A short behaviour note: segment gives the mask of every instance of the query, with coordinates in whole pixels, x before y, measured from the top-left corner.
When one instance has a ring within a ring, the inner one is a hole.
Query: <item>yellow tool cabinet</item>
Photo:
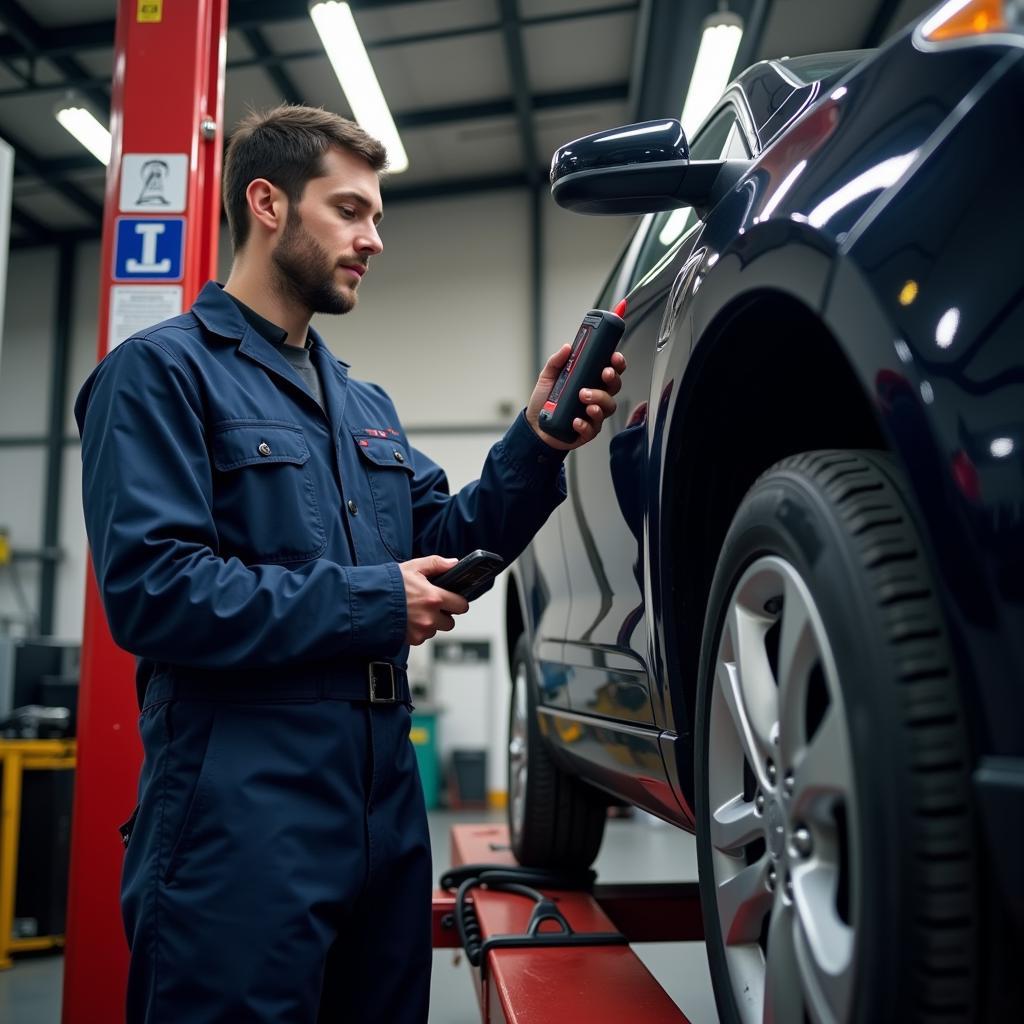
[[[2,790],[0,794],[0,970],[12,966],[11,953],[59,947],[64,943],[64,935],[48,935],[17,939],[13,937],[17,872],[18,845],[21,817],[22,780],[24,771],[75,769],[76,742],[72,739],[30,740],[0,739],[0,766],[2,770]]]

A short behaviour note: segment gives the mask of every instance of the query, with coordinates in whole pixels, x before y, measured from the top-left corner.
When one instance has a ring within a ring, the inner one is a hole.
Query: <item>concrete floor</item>
[[[680,881],[696,879],[696,853],[693,838],[640,813],[632,819],[610,820],[596,868],[601,882]],[[714,1024],[717,1020],[703,943],[661,943],[635,945],[636,952],[693,1024]],[[62,956],[19,957],[13,969],[0,973],[0,1022],[7,1024],[59,1024],[63,962]],[[430,1014],[430,1024],[479,1024],[480,1018],[467,962],[455,963],[456,955],[450,950],[435,951]],[[449,866],[449,828],[453,823],[478,821],[489,816],[478,812],[436,811],[429,815],[436,876]],[[489,817],[503,821],[501,813]]]

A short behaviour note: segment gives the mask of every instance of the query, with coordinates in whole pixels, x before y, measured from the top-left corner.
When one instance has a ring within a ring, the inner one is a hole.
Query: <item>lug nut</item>
[[[794,832],[792,838],[792,846],[797,855],[803,858],[809,857],[813,851],[813,840],[810,832],[806,827],[800,826]]]
[[[768,759],[766,772],[769,782],[774,785],[777,778],[777,770],[773,761],[769,760]]]
[[[765,804],[765,797],[759,790],[755,797],[754,803],[756,812],[759,814],[763,813]]]
[[[793,773],[791,771],[786,773],[783,783],[783,788],[786,795],[792,795],[795,787],[795,782]]]
[[[777,875],[774,867],[769,867],[767,874],[767,884],[770,889],[774,890],[777,880]]]
[[[788,877],[787,877],[784,884],[784,891],[787,898],[791,901],[793,900],[793,889],[792,880]]]

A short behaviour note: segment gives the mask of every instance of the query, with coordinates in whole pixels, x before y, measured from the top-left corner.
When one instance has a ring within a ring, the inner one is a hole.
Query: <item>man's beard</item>
[[[276,286],[281,294],[299,302],[312,313],[341,314],[349,312],[357,303],[354,295],[345,294],[334,282],[335,267],[327,251],[305,230],[300,217],[294,209],[289,210],[285,231],[271,256],[276,270]]]

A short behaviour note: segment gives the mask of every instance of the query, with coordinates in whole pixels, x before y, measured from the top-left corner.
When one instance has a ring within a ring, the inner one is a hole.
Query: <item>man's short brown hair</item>
[[[292,205],[298,203],[308,181],[324,174],[322,158],[332,146],[348,151],[362,158],[379,174],[387,167],[387,154],[384,146],[352,121],[320,108],[283,104],[270,110],[252,112],[239,122],[226,150],[223,175],[223,198],[234,250],[242,250],[248,238],[250,229],[246,191],[250,182],[257,178],[265,178],[283,191]]]

